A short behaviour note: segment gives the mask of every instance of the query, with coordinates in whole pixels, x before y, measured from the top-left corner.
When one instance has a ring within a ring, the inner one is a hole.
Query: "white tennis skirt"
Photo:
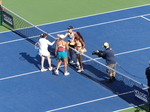
[[[39,55],[42,56],[50,56],[50,52],[47,50],[39,50]]]

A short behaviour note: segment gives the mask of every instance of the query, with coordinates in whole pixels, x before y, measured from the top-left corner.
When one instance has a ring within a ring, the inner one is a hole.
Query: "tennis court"
[[[59,76],[55,76],[53,72],[49,71],[44,72],[40,72],[40,58],[36,49],[35,51],[34,45],[26,40],[28,40],[10,31],[11,32],[6,32],[0,33],[0,44],[2,49],[1,54],[1,69],[0,74],[2,74],[0,79],[1,87],[0,110],[4,112],[21,112],[51,112],[55,111],[66,112],[107,112],[116,111],[133,107],[134,105],[128,102],[124,99],[111,91],[106,87],[113,87],[116,85],[111,86],[107,84],[107,86],[102,82],[107,78],[107,75],[104,75],[98,79],[105,87],[100,85],[85,76],[78,73],[69,65],[69,72],[72,73],[68,76],[63,76],[63,72]],[[85,53],[85,55],[89,56],[101,63],[105,64],[105,60],[96,57],[92,55],[92,51],[99,50],[103,50],[102,44],[106,41],[110,43],[111,47],[115,50],[115,53],[117,61],[120,66],[117,66],[117,71],[127,76],[136,81],[145,85],[148,83],[145,77],[145,69],[148,65],[149,57],[149,40],[150,32],[149,34],[150,14],[150,5],[146,5],[142,6],[119,10],[106,13],[92,15],[63,21],[40,25],[37,27],[48,33],[53,37],[56,37],[57,34],[63,34],[67,31],[67,27],[71,25],[75,27],[75,31],[79,31],[83,35],[86,45],[88,52]],[[90,61],[84,60],[85,72],[87,68],[88,74],[99,75],[100,70],[95,69]],[[58,62],[52,54],[52,63],[54,67]],[[36,39],[40,38],[36,34]],[[124,82],[119,81],[120,84]],[[48,38],[52,41],[51,37]],[[63,71],[63,67],[60,69]],[[129,73],[125,72],[128,71]]]

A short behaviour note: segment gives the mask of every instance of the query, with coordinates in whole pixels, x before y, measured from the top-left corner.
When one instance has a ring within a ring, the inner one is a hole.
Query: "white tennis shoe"
[[[77,70],[77,72],[81,72],[85,70],[84,69],[81,69]]]
[[[64,75],[66,76],[70,74],[69,72],[65,72]]]

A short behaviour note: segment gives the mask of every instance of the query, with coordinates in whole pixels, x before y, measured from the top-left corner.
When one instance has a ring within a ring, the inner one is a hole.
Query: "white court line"
[[[84,26],[76,28],[75,29],[75,30],[80,29],[86,28],[93,27],[97,26],[102,25],[113,23],[127,20],[138,18],[145,16],[146,16],[150,15],[150,13],[148,14],[140,15],[126,18],[116,20],[105,22],[95,24],[91,25]],[[54,34],[64,32],[68,31],[67,30],[64,30],[60,31],[49,33],[50,34]]]
[[[95,16],[104,14],[117,12],[120,11],[132,9],[142,7],[149,6],[150,4],[144,4],[146,5],[141,5],[127,8],[115,10],[114,11],[106,12],[95,14],[84,16],[76,18],[69,19],[65,20],[58,21],[50,23],[40,24],[42,25],[35,25],[38,26],[38,27],[41,26],[52,24],[58,23],[62,22],[69,21],[77,19],[85,18]],[[3,31],[5,32],[0,32],[1,33],[5,33],[10,32],[12,31]]]
[[[0,80],[4,80],[18,77],[31,74],[34,73],[41,72],[39,70],[37,71],[35,71],[21,74],[8,77],[2,78],[0,78]],[[139,51],[143,50],[150,49],[150,47],[146,47],[146,48],[139,49],[125,52],[121,53],[115,54],[116,56],[119,55],[130,53]],[[83,64],[85,62],[92,61],[90,60],[85,60],[87,61],[83,61]],[[97,60],[102,58],[94,58],[94,60]],[[59,66],[61,67],[65,66],[63,65]],[[93,60],[93,59],[92,58],[92,60]]]
[[[65,109],[73,107],[82,105],[95,102],[102,100],[108,99],[111,98],[119,96],[117,95],[113,95],[111,96],[105,97],[97,99],[84,102],[76,104],[63,107],[51,110],[45,111],[48,112],[52,112]]]
[[[35,71],[21,74],[8,77],[2,78],[0,78],[0,80],[4,80],[18,77],[31,74],[34,73],[41,72],[39,70],[37,71]],[[121,53],[115,54],[116,56],[119,55],[130,53],[139,51],[143,50],[150,49],[150,47],[146,47],[146,48],[139,49],[125,52]],[[102,58],[95,58],[91,60],[97,60]],[[90,60],[85,60],[87,61],[83,61],[83,64],[85,62],[92,61]],[[63,65],[59,66],[61,67],[65,66]]]
[[[135,18],[141,17],[145,19],[146,18],[142,16],[145,16],[150,15],[150,14],[144,14],[146,15],[141,15],[127,18],[115,20],[114,21],[110,21],[102,23],[91,25],[80,27],[75,29],[80,29],[89,27],[93,27],[94,26],[106,24],[115,22],[122,21]],[[122,53],[117,54],[115,55],[119,55],[129,53],[138,51],[142,50],[149,49],[150,47],[146,47],[148,48],[144,48],[130,51]],[[10,41],[2,42],[0,44],[4,44],[18,41],[25,40],[28,38],[24,38],[22,39],[18,39]],[[38,36],[34,36],[33,37],[29,37],[29,38],[33,38]],[[58,31],[61,32],[65,32],[63,31]],[[56,33],[55,31],[54,33]],[[51,34],[53,34],[52,32]],[[65,31],[66,31],[66,30],[65,29]]]
[[[14,40],[2,42],[0,42],[0,44],[3,44],[15,42],[23,40],[27,40],[25,39],[16,39]]]
[[[118,22],[122,21],[136,18],[141,17],[145,19],[146,18],[142,16],[146,16],[150,15],[150,13],[148,14],[142,15],[130,17],[128,18],[121,19],[110,21],[101,23],[90,25],[85,26],[76,28],[74,29],[80,29],[92,27],[100,25],[108,24],[111,23]],[[26,38],[24,39],[18,39],[10,41],[2,42],[0,44],[10,43],[13,42],[24,40],[28,39]],[[47,34],[51,34],[49,35],[59,33],[67,31],[68,30],[61,30],[63,31],[59,31],[50,33]],[[39,36],[37,35],[38,36],[28,37],[29,38],[33,38]]]
[[[90,17],[95,16],[106,14],[111,13],[117,12],[121,11],[128,10],[132,9],[137,8],[148,6],[150,5],[150,4],[144,4],[146,5],[142,5],[131,7],[126,8],[122,9],[118,9],[113,11],[111,11],[100,13],[89,15],[79,17],[75,18],[68,19],[54,22],[50,23],[47,23],[39,25],[37,26],[42,26],[52,24],[63,22],[74,20],[79,19]]]
[[[25,40],[33,38],[36,38],[38,36],[31,36],[33,37],[24,38],[12,40],[10,41],[0,42],[0,44],[5,44],[15,42]]]
[[[126,20],[133,19],[141,17],[145,19],[148,19],[143,16],[147,16],[150,15],[150,13],[148,14],[147,14],[136,16],[126,18],[122,19],[115,20],[106,22],[99,23],[97,24],[89,25],[81,27],[75,28],[75,30],[78,29],[80,29],[92,27],[100,25],[108,24],[116,22],[125,21]],[[0,44],[2,44],[14,42],[28,39],[26,38],[24,39],[18,39],[10,41],[2,42]],[[54,34],[68,31],[66,30],[61,30],[63,31],[59,31],[50,33],[47,34],[51,34],[49,35]],[[37,36],[29,37],[27,38],[33,38],[39,36],[38,34]]]
[[[0,77],[0,81],[10,79],[23,76],[32,74],[37,73],[42,71],[38,70],[36,71],[34,71],[21,74],[12,76],[1,78]],[[65,66],[63,65],[61,65],[60,68]],[[45,70],[45,72],[46,72],[46,71]]]
[[[50,112],[63,109],[76,106],[89,103],[98,101],[110,98],[118,96],[116,95],[112,95],[114,96],[110,96],[98,99],[85,102],[73,105],[72,105],[65,107],[60,108],[48,111],[46,112]],[[2,78],[0,80],[4,80],[13,78],[27,75],[35,73],[40,72],[39,70],[37,71],[35,71],[31,72],[18,75],[8,77]],[[96,24],[95,23],[95,26],[100,25],[111,23],[125,20],[129,19],[130,18],[126,18],[126,19],[115,20],[113,21],[107,22]],[[24,40],[26,39],[16,39],[18,40],[14,40],[5,42],[1,42],[0,44],[3,44],[17,41]],[[88,26],[76,28],[77,29],[85,28],[94,26],[94,25],[90,25]],[[140,16],[134,16],[136,17],[131,17],[130,19],[135,18]],[[124,53],[121,53],[117,55],[123,54]],[[134,50],[132,52],[136,51],[138,50]],[[129,52],[125,52],[127,53],[131,52],[130,50]],[[112,11],[111,12],[107,12],[107,13],[111,13]],[[143,15],[140,17],[144,16],[146,15]],[[2,32],[0,33],[4,33],[6,32]],[[125,10],[127,9],[122,9]],[[79,18],[74,18],[77,19]],[[93,14],[92,16],[94,16]],[[65,21],[67,21],[66,19]]]
[[[150,47],[146,47],[144,48],[138,49],[129,51],[116,54],[115,55],[115,56],[119,55],[126,54],[139,51],[150,49]]]
[[[126,108],[114,111],[112,112],[117,112],[130,109],[138,106],[134,106],[132,107]]]
[[[147,18],[143,16],[140,16],[144,19],[150,21],[150,19]]]
[[[127,94],[135,92],[133,91],[128,91],[130,92],[123,93],[116,95],[109,96],[97,99],[84,102],[76,104],[63,107],[59,108],[46,111],[47,112],[52,112],[65,109],[70,108],[77,106],[83,105],[86,104],[95,102],[108,99],[111,98],[116,97]]]
[[[0,81],[10,79],[22,76],[28,75],[40,72],[40,70],[39,70],[37,71],[36,71],[25,73],[17,75],[7,77],[3,78],[0,78]]]
[[[144,50],[150,49],[150,47],[146,47],[144,48],[138,49],[125,52],[115,54],[115,56],[126,54],[136,52]],[[93,59],[92,59],[84,61],[82,62],[87,62],[93,60],[98,60],[103,58],[95,58]]]

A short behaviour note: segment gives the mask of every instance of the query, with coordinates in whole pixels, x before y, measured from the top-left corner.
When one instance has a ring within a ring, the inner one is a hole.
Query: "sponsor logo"
[[[13,28],[14,28],[13,19],[13,17],[7,13],[3,11],[2,12],[2,18],[3,22],[4,22]]]
[[[148,96],[148,92],[145,91],[140,88],[136,87],[134,87],[134,91],[135,97],[136,97],[141,100],[145,102],[148,102],[148,98],[147,100]]]

